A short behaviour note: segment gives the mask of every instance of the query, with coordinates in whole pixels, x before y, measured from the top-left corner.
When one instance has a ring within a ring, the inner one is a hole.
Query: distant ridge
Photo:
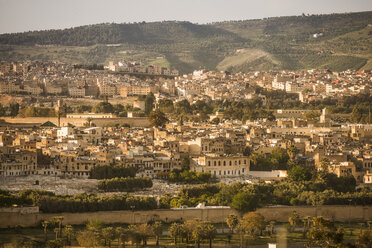
[[[60,30],[35,31],[0,35],[0,55],[2,60],[58,60],[70,63],[106,63],[110,60],[138,60],[148,64],[155,64],[169,66],[176,68],[183,72],[188,72],[199,68],[225,70],[236,72],[241,71],[280,69],[298,70],[313,68],[328,68],[332,70],[359,69],[372,69],[372,16],[372,11],[365,12],[323,15],[310,15],[266,18],[258,20],[230,21],[199,25],[188,22],[172,21],[124,24],[109,23],[83,26]]]

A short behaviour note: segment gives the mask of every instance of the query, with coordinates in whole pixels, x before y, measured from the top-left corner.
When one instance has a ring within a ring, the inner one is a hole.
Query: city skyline
[[[221,0],[216,1],[206,0],[201,3],[193,0],[189,1],[180,1],[162,0],[154,2],[143,0],[134,2],[113,0],[104,2],[98,1],[88,1],[84,0],[76,2],[70,0],[61,2],[40,0],[32,1],[19,0],[13,1],[8,1],[0,0],[0,33],[12,33],[38,30],[59,29],[69,28],[78,26],[111,22],[117,23],[134,22],[148,22],[172,20],[181,21],[189,21],[195,23],[205,23],[234,20],[260,19],[268,17],[301,15],[302,14],[324,14],[368,11],[372,10],[372,3],[366,0],[350,1],[341,1],[331,0],[326,2],[318,0],[312,2],[288,0],[278,2],[270,0],[262,1],[249,1],[233,0],[226,4],[226,2]]]

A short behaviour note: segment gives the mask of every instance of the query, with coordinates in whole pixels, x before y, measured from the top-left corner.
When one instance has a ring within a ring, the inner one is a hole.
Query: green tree
[[[128,227],[128,231],[130,239],[132,243],[132,244],[136,244],[136,247],[138,247],[142,240],[142,236],[141,233],[139,233],[137,225],[131,225]]]
[[[260,213],[254,212],[249,212],[243,216],[242,222],[243,226],[250,234],[255,235],[258,233],[261,233],[262,235],[262,231],[265,227],[265,222],[264,215],[263,217]]]
[[[147,94],[145,100],[145,114],[148,115],[149,115],[152,110],[154,107],[155,97],[153,93],[151,92]]]
[[[233,196],[230,206],[236,209],[241,212],[246,212],[254,210],[258,206],[258,202],[257,198],[254,194],[247,192],[240,192]]]
[[[334,225],[334,223],[328,220],[321,217],[314,217],[313,220],[313,224],[307,234],[308,241],[308,245],[311,246],[315,245],[321,247],[328,248],[335,247],[340,247],[342,243],[344,235],[344,231],[341,227],[337,229]]]
[[[149,116],[149,120],[151,124],[151,126],[156,127],[164,127],[168,120],[164,113],[162,112],[158,109],[152,111]]]
[[[287,152],[289,156],[289,158],[293,160],[295,157],[297,153],[297,148],[293,145],[291,145],[287,150]]]
[[[13,117],[17,116],[19,112],[19,109],[20,107],[18,103],[13,103],[15,104],[10,104],[10,115]]]
[[[102,237],[104,238],[105,242],[105,247],[108,242],[108,246],[111,247],[111,242],[115,239],[116,235],[115,230],[113,227],[107,227],[102,229]]]
[[[296,182],[307,181],[311,180],[312,176],[311,170],[307,168],[299,165],[297,165],[288,171],[288,178],[291,180]]]
[[[62,224],[64,217],[62,216],[56,216],[52,218],[52,221],[58,225],[58,235],[61,239],[62,237]]]
[[[4,105],[0,104],[0,116],[5,116],[6,110],[3,106]]]
[[[190,160],[188,156],[186,156],[182,158],[181,162],[181,166],[182,170],[190,170]]]
[[[301,220],[300,217],[296,211],[293,211],[291,215],[290,214],[288,221],[289,219],[289,223],[291,227],[291,230],[294,231],[297,225]]]
[[[44,237],[46,243],[47,241],[47,235],[48,227],[50,223],[49,221],[42,221],[42,224],[41,222],[43,229],[44,233]]]
[[[192,236],[195,241],[195,244],[196,242],[198,248],[200,248],[200,243],[205,237],[205,231],[202,225],[198,224],[200,225],[195,226],[192,233]]]
[[[319,112],[314,110],[315,111],[306,112],[308,113],[304,114],[303,119],[309,121],[315,122],[319,120],[320,114]]]
[[[357,242],[357,247],[364,248],[372,248],[372,231],[370,230],[364,230],[359,236]]]
[[[216,227],[212,224],[210,223],[204,222],[202,226],[203,226],[204,237],[209,240],[209,247],[212,248],[212,243],[214,238],[216,237],[217,233]]]
[[[114,113],[114,107],[108,102],[102,102],[98,103],[95,107],[94,105],[93,111],[96,113]]]
[[[124,248],[125,246],[125,242],[128,240],[129,236],[128,229],[121,227],[117,227],[115,230],[116,233],[118,238],[118,242],[119,248]]]
[[[169,228],[169,232],[170,236],[174,239],[174,244],[177,245],[177,238],[181,236],[183,231],[183,229],[182,224],[176,223],[172,223],[170,227]]]
[[[70,225],[65,225],[63,228],[63,233],[66,238],[67,244],[67,245],[71,245],[72,238],[75,232],[74,228]]]
[[[78,233],[76,239],[79,245],[83,247],[94,247],[99,245],[100,243],[100,239],[99,234],[92,230],[83,230]]]
[[[226,219],[226,223],[230,229],[232,234],[233,234],[236,227],[239,223],[239,220],[237,216],[233,214],[230,214]]]
[[[162,234],[163,230],[163,224],[161,222],[157,221],[152,224],[152,226],[153,232],[156,238],[156,245],[158,248],[159,244],[159,239]]]

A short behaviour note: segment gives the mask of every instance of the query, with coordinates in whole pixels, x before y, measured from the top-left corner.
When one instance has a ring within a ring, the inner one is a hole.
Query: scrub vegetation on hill
[[[231,21],[221,22],[202,25],[185,22],[170,21],[146,23],[124,23],[120,24],[108,23],[84,26],[61,30],[49,30],[0,35],[0,55],[3,60],[58,60],[70,63],[95,64],[104,64],[111,60],[135,60],[148,64],[169,65],[180,70],[184,74],[200,68],[230,70],[234,72],[245,71],[280,69],[297,70],[313,68],[326,68],[336,71],[351,69],[372,69],[371,56],[371,33],[372,12],[353,13],[322,15],[308,15],[268,18],[257,20]]]

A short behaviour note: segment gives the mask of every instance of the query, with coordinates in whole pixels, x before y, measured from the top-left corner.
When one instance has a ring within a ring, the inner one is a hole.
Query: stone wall
[[[322,216],[326,218],[330,219],[334,221],[345,222],[350,221],[354,222],[359,221],[365,221],[372,220],[372,206],[332,206],[320,206],[316,207],[310,206],[277,206],[261,208],[256,211],[260,213],[269,221],[273,220],[281,222],[287,222],[290,215],[295,211],[298,213],[301,218],[308,216],[314,217],[318,216]]]
[[[120,118],[96,118],[91,121],[97,126],[101,126],[115,124],[128,124],[132,127],[149,127],[150,123],[148,119],[144,117],[139,117],[131,118],[124,117]],[[9,123],[37,123],[42,124],[48,121],[52,122],[56,125],[58,125],[58,117],[36,117],[22,118],[0,117],[4,120]],[[84,125],[88,120],[84,118],[60,118],[60,126],[67,126],[69,123],[76,126],[80,127]]]
[[[161,220],[166,221],[185,220],[197,218],[204,220],[218,223],[219,222],[223,222],[228,215],[233,213],[238,214],[236,211],[230,208],[207,208],[203,209],[193,208],[191,209],[154,210],[150,211],[104,211],[96,212],[74,213],[66,213],[46,214],[42,213],[34,214],[24,214],[11,212],[9,213],[0,213],[0,228],[3,228],[19,226],[25,227],[36,226],[43,220],[48,220],[55,216],[64,216],[63,224],[78,224],[83,224],[91,220],[100,220],[106,223],[145,223],[151,220]]]
[[[217,223],[224,222],[228,215],[233,213],[239,215],[235,209],[226,208],[192,208],[164,210],[140,211],[112,211],[108,212],[104,211],[98,212],[74,213],[45,214],[43,213],[23,214],[19,212],[5,213],[0,213],[0,228],[20,226],[24,227],[35,226],[39,224],[41,220],[47,220],[55,216],[64,216],[63,224],[83,224],[91,220],[100,220],[106,223],[143,223],[152,220],[174,221],[177,220],[187,220],[197,218]],[[349,221],[356,222],[364,222],[372,219],[372,206],[321,206],[317,207],[307,206],[277,206],[273,207],[267,207],[256,210],[264,216],[266,221],[274,220],[280,222],[287,222],[290,215],[295,211],[302,217],[311,216],[311,217],[320,216],[336,221],[345,222]]]

